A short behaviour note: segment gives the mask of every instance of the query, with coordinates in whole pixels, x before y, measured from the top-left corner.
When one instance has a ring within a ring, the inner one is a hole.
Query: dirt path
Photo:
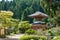
[[[0,38],[0,40],[17,40],[19,39],[9,38],[2,38],[4,39]]]
[[[0,38],[0,40],[17,40],[22,36],[25,34],[18,34],[11,36],[7,36],[7,38]]]

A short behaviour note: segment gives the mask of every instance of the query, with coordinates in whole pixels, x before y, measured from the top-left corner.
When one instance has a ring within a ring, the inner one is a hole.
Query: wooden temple
[[[49,16],[41,12],[38,11],[30,15],[29,16],[29,17],[34,18],[38,21],[33,22],[32,27],[31,28],[35,30],[42,29],[43,31],[47,29],[46,24],[43,24],[46,22],[42,22],[42,19],[47,18]]]

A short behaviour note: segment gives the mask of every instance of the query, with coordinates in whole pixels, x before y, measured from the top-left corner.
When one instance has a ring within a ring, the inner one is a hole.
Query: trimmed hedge
[[[20,22],[18,26],[21,33],[25,33],[25,31],[31,28],[31,24],[27,21],[23,21],[21,22]]]
[[[29,34],[36,34],[36,31],[32,29],[29,29],[24,33]]]
[[[38,37],[40,36],[30,35],[25,35],[20,38],[18,39],[21,40],[47,40],[47,37],[46,36],[42,36]]]
[[[25,35],[26,36],[22,36],[19,40],[39,40],[41,38],[37,36]]]

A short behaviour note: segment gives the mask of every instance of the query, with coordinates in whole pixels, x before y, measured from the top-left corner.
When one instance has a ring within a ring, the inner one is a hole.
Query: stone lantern
[[[33,18],[37,19],[35,20],[38,20],[33,23],[31,28],[35,30],[42,29],[42,30],[46,30],[47,26],[46,28],[46,24],[43,24],[46,22],[42,22],[42,19],[47,18],[48,18],[48,15],[45,14],[41,12],[38,11],[30,15],[29,16],[29,17]]]
[[[2,25],[2,23],[0,23],[0,38],[5,38],[6,37],[5,33],[5,29]]]

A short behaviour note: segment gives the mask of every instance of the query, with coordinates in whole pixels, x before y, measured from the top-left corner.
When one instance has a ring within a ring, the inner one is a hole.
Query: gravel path
[[[18,35],[8,36],[6,37],[8,38],[0,38],[0,40],[17,40],[22,36],[25,34],[16,34]]]

